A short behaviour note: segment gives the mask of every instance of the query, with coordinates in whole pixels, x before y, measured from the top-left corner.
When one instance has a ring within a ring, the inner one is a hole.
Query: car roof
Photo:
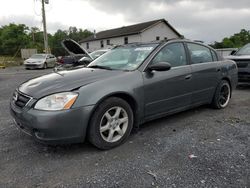
[[[121,46],[125,46],[134,45],[132,44],[137,45],[145,45],[149,44],[147,45],[154,44],[162,44],[170,42],[189,42],[205,45],[206,47],[206,45],[202,43],[197,41],[193,41],[188,39],[172,38],[173,39],[160,40],[148,42],[135,42],[122,45],[119,45],[115,47]]]

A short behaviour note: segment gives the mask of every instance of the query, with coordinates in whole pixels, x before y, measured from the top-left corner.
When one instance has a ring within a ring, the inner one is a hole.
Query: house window
[[[86,48],[89,49],[89,43],[86,43]]]
[[[107,40],[106,43],[108,45],[110,45],[110,40]]]
[[[100,43],[101,48],[103,48],[104,47],[103,40],[101,40]]]
[[[124,44],[128,44],[128,37],[125,37],[124,40]]]
[[[167,40],[169,38],[165,37],[164,36],[164,40]]]
[[[158,36],[156,36],[156,40],[160,40],[160,37]]]

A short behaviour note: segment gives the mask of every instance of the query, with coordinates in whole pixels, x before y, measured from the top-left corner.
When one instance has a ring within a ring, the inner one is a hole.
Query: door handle
[[[221,68],[217,68],[216,71],[219,72],[221,71]]]
[[[186,76],[185,77],[186,81],[187,80],[191,79],[192,75],[190,74]]]

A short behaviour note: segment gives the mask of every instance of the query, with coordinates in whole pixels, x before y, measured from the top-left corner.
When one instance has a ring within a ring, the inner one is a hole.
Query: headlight
[[[39,100],[36,104],[34,108],[39,110],[43,110],[54,111],[59,110],[70,109],[71,107],[74,103],[77,98],[78,94],[73,92],[62,92],[64,93],[59,93],[47,96]]]

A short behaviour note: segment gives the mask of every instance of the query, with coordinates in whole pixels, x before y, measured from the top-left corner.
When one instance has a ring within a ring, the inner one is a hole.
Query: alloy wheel
[[[106,141],[111,143],[119,141],[124,135],[126,132],[128,128],[128,125],[129,121],[127,112],[121,107],[120,106],[116,106],[109,109],[105,112],[101,119],[100,126],[100,133],[102,138]]]

